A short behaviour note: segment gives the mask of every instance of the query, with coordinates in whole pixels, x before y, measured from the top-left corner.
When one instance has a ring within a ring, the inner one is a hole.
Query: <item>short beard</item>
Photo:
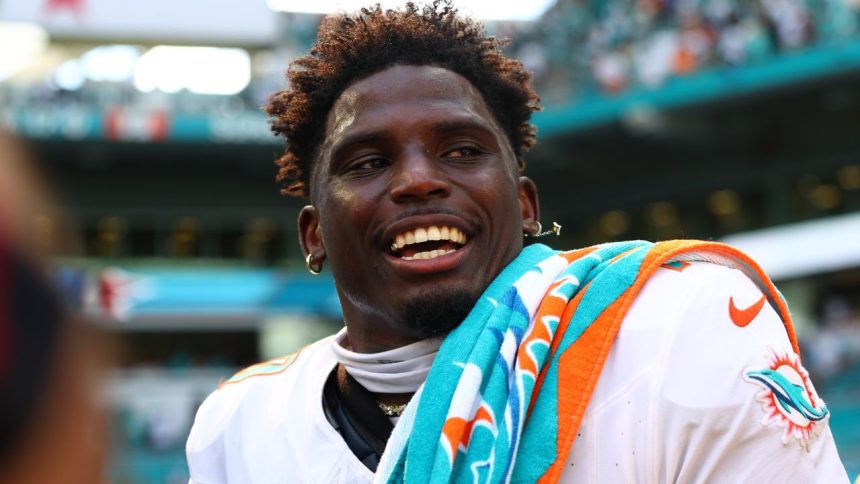
[[[405,326],[413,330],[420,339],[436,338],[445,336],[461,324],[471,310],[478,297],[464,290],[446,291],[437,289],[429,292],[408,302],[401,312],[401,320]]]

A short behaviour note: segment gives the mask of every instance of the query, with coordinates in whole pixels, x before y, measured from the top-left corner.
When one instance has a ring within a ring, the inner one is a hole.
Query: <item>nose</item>
[[[417,150],[407,154],[395,164],[395,172],[391,183],[390,194],[393,200],[399,203],[405,203],[428,200],[435,198],[444,198],[450,195],[450,185],[437,163],[429,151],[423,150]]]

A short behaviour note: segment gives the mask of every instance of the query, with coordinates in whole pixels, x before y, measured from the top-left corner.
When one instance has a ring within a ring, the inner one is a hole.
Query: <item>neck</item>
[[[373,354],[386,352],[400,348],[421,341],[416,338],[399,338],[388,336],[381,336],[372,332],[369,334],[364,334],[354,338],[350,337],[348,341],[350,346],[349,347],[353,352],[364,354]]]
[[[357,353],[380,353],[403,347],[421,341],[421,337],[406,330],[407,326],[393,321],[389,321],[380,314],[374,313],[369,315],[361,312],[350,306],[344,305],[344,318],[349,334],[341,345]]]

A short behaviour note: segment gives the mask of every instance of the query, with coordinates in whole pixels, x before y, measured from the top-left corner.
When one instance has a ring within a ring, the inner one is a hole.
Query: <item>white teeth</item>
[[[435,226],[430,226],[427,230],[428,239],[433,241],[440,240],[441,238],[441,233],[439,228]]]
[[[421,252],[419,252],[410,257],[411,256],[406,256],[402,257],[402,260],[426,260],[433,259],[437,257],[455,252],[455,249],[445,250],[436,250]]]
[[[428,239],[428,234],[426,229],[422,228],[419,228],[414,231],[415,242],[418,243],[426,242]]]
[[[444,226],[428,226],[414,229],[397,235],[391,244],[390,248],[391,252],[396,252],[407,245],[415,244],[430,241],[448,240],[462,245],[467,242],[467,237],[463,232],[456,228]],[[441,251],[439,255],[444,255]]]

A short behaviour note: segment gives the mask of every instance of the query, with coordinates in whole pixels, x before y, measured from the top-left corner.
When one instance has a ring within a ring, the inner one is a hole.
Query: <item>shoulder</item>
[[[698,261],[671,261],[656,269],[636,297],[621,328],[622,331],[652,332],[662,340],[675,336],[685,337],[684,333],[701,334],[708,333],[708,338],[719,336],[721,341],[739,338],[747,339],[782,335],[789,339],[790,321],[778,312],[774,301],[782,296],[770,291],[738,269],[715,263]],[[713,339],[709,339],[710,343],[717,344]]]
[[[653,271],[626,314],[594,394],[583,432],[593,444],[614,457],[636,455],[636,470],[646,476],[675,475],[677,480],[695,482],[751,482],[781,478],[812,482],[825,475],[836,476],[828,482],[841,482],[839,461],[827,425],[828,413],[795,352],[787,312],[775,309],[782,297],[767,283],[723,260],[699,261],[673,261]],[[629,445],[601,440],[615,431]],[[615,467],[610,458],[600,472],[612,472]],[[588,451],[585,442],[578,447],[580,454]]]
[[[263,419],[264,414],[273,417],[269,410],[273,404],[285,410],[273,416],[287,415],[287,405],[300,406],[294,397],[297,388],[304,387],[306,382],[322,380],[334,361],[329,348],[329,338],[325,338],[294,353],[245,368],[220,384],[199,407],[186,446],[186,451],[192,476],[205,481],[204,476],[213,482],[219,482],[229,453],[226,441],[237,443],[249,438],[267,440],[268,436],[262,435],[281,422]]]
[[[790,323],[787,315],[780,314],[776,308],[781,297],[775,290],[770,290],[765,283],[752,279],[741,270],[727,265],[710,262],[674,260],[661,265],[651,276],[637,296],[635,304],[639,306],[644,306],[661,314],[681,317],[685,314],[696,314],[703,320],[707,319],[732,334],[747,334],[738,332],[747,328],[760,328],[759,317],[767,315],[775,316],[781,323],[777,329],[787,334]],[[761,320],[773,320],[773,318],[764,318]],[[673,322],[679,322],[677,317]]]
[[[788,330],[782,318],[772,306],[762,289],[740,270],[714,263],[675,261],[656,269],[637,295],[624,317],[604,372],[617,384],[644,377],[663,387],[663,391],[680,400],[708,395],[723,398],[737,398],[737,393],[720,393],[726,387],[715,383],[731,379],[731,385],[743,383],[739,380],[745,367],[764,362],[772,348],[780,352],[793,352]]]
[[[621,332],[631,332],[651,344],[654,355],[660,354],[667,371],[684,374],[686,369],[718,375],[738,374],[745,366],[768,359],[771,353],[794,353],[790,325],[786,315],[780,314],[772,301],[781,295],[766,290],[740,270],[716,263],[675,261],[656,270],[635,300],[621,328]]]
[[[685,301],[679,302],[671,320],[666,321],[672,328],[654,367],[654,429],[670,449],[701,449],[701,453],[691,452],[692,457],[674,459],[680,452],[671,452],[660,457],[665,465],[688,477],[707,474],[706,465],[718,453],[726,463],[734,463],[721,479],[728,481],[753,481],[765,476],[794,476],[803,481],[815,480],[825,475],[833,475],[839,483],[842,471],[828,426],[829,411],[817,392],[795,349],[789,316],[775,309],[775,298],[782,298],[739,270],[712,263],[694,262],[676,278],[668,271],[655,273],[651,297],[670,302],[672,294],[683,294]],[[757,461],[764,456],[768,459],[766,466]]]
[[[241,370],[228,379],[219,384],[218,391],[228,386],[245,382],[255,378],[260,378],[252,383],[243,387],[248,388],[255,385],[260,386],[265,386],[275,380],[273,379],[264,379],[259,377],[269,377],[279,375],[283,373],[295,363],[307,347],[305,347],[293,353],[252,365]]]
[[[229,417],[236,408],[245,405],[253,405],[259,401],[264,401],[283,391],[294,381],[307,377],[314,377],[308,373],[321,373],[327,371],[325,367],[333,359],[328,348],[330,338],[325,338],[290,354],[253,365],[239,371],[221,383],[206,399],[199,409],[195,424],[210,418],[216,420],[205,422],[211,424]]]
[[[786,322],[770,302],[767,293],[741,271],[711,263],[694,262],[678,277],[666,272],[655,274],[651,295],[658,305],[677,304],[677,309],[664,320],[669,332],[656,359],[656,373],[660,406],[670,418],[663,420],[670,428],[679,422],[736,433],[735,438],[760,438],[765,442],[807,448],[826,425],[828,413],[825,405],[818,395],[794,348]],[[686,301],[673,302],[672,295],[681,294]],[[652,317],[650,322],[639,322],[647,326],[655,324]],[[648,297],[647,287],[641,295]]]

